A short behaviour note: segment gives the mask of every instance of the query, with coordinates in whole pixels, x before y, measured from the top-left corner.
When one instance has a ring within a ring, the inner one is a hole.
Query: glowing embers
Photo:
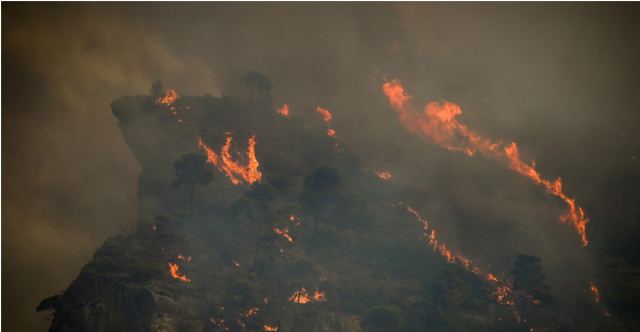
[[[317,106],[316,111],[318,113],[322,116],[324,121],[327,125],[327,135],[331,137],[335,137],[336,136],[336,132],[335,130],[331,128],[331,124],[332,118],[333,120],[332,114],[329,110],[319,106]]]
[[[263,325],[263,331],[276,332],[278,331],[278,327],[276,326],[268,325],[264,324],[266,325]]]
[[[423,113],[417,112],[411,102],[411,96],[406,93],[404,88],[398,80],[392,80],[383,84],[383,90],[387,97],[390,105],[399,115],[400,120],[407,130],[423,137],[448,150],[461,152],[471,156],[479,154],[498,160],[510,169],[544,187],[547,192],[563,200],[567,206],[567,212],[560,217],[562,223],[570,223],[580,236],[582,246],[588,246],[588,241],[586,231],[586,225],[588,221],[582,208],[576,205],[575,201],[567,196],[562,190],[562,182],[560,178],[553,182],[542,178],[534,163],[528,164],[520,159],[516,142],[506,145],[502,142],[483,137],[474,132],[456,119],[462,112],[460,106],[450,102],[431,102],[426,105]]]
[[[598,287],[596,286],[594,282],[590,282],[590,291],[592,292],[595,304],[600,302],[600,291]]]
[[[319,290],[315,290],[313,294],[309,294],[305,288],[301,288],[294,291],[292,295],[288,299],[289,301],[298,304],[307,304],[313,302],[322,302],[326,301],[326,296],[325,292]]]
[[[241,316],[245,318],[249,318],[257,314],[260,309],[256,307],[251,307],[240,313],[240,317]]]
[[[168,264],[170,273],[173,278],[186,283],[190,283],[191,281],[189,278],[179,272],[179,266],[180,265],[169,262]]]
[[[282,116],[284,117],[288,117],[289,115],[289,108],[288,104],[285,103],[284,105],[279,108],[276,109],[276,112]]]
[[[388,181],[391,179],[392,175],[391,173],[385,170],[381,170],[379,171],[375,171],[375,173],[377,176],[377,177],[381,179],[381,180]]]
[[[202,140],[202,138],[198,138],[198,147],[202,149],[207,155],[207,162],[217,167],[222,172],[226,174],[234,185],[238,185],[244,182],[251,184],[261,181],[262,174],[259,170],[259,163],[256,157],[255,150],[256,140],[255,136],[250,137],[248,141],[248,146],[246,154],[246,165],[243,165],[239,162],[233,159],[230,152],[232,141],[232,137],[227,135],[225,143],[221,148],[220,154],[217,153]]]
[[[285,238],[288,242],[294,242],[293,238],[289,235],[289,231],[288,227],[284,226],[286,227],[274,227],[273,230],[275,233],[280,235]]]

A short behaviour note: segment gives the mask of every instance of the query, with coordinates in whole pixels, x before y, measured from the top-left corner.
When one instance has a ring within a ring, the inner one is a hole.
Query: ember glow
[[[590,282],[590,291],[592,292],[594,299],[595,303],[599,303],[600,301],[600,293],[599,289],[595,284],[594,282]]]
[[[431,102],[426,105],[423,114],[417,112],[411,102],[411,96],[406,93],[404,88],[398,80],[392,80],[383,84],[383,90],[388,99],[390,105],[399,115],[400,120],[407,130],[423,137],[448,150],[461,152],[471,156],[478,154],[498,160],[510,169],[545,188],[547,192],[563,200],[568,208],[560,218],[562,223],[570,223],[580,236],[582,246],[588,246],[586,226],[589,221],[586,217],[583,209],[575,204],[575,200],[567,196],[562,189],[562,180],[559,178],[553,182],[542,177],[535,167],[535,163],[527,164],[520,158],[518,148],[515,142],[506,145],[500,141],[495,141],[477,134],[458,121],[456,117],[463,113],[459,105],[449,102]]]
[[[274,227],[273,229],[275,233],[280,235],[284,237],[288,242],[293,242],[293,238],[289,235],[288,231],[288,227],[278,228],[279,227]]]
[[[277,113],[285,117],[288,117],[289,115],[289,108],[288,104],[285,104],[281,107],[276,109]]]
[[[316,111],[317,112],[323,117],[324,122],[326,122],[327,126],[327,135],[331,137],[335,137],[336,136],[336,132],[335,130],[331,128],[331,122],[333,118],[331,112],[327,109],[317,106]]]
[[[260,308],[251,307],[249,308],[240,314],[242,316],[246,318],[252,317],[253,316],[258,313],[259,309]]]
[[[276,332],[278,331],[278,327],[277,326],[265,325],[267,324],[263,325],[263,330],[265,331]]]
[[[170,273],[173,278],[179,280],[179,281],[187,283],[191,282],[191,280],[184,275],[180,274],[178,264],[176,264],[169,262],[168,264]]]
[[[375,171],[375,174],[381,179],[385,181],[389,181],[390,180],[392,176],[390,172],[383,170],[379,171]]]
[[[233,159],[230,152],[232,141],[232,136],[227,136],[225,144],[223,145],[219,154],[205,143],[201,138],[198,138],[198,147],[202,149],[206,154],[208,163],[217,167],[222,172],[226,174],[234,185],[238,185],[244,182],[252,184],[261,180],[262,174],[259,170],[259,163],[256,157],[255,152],[256,139],[255,136],[250,137],[248,143],[248,147],[246,155],[247,161],[246,165],[243,165]]]

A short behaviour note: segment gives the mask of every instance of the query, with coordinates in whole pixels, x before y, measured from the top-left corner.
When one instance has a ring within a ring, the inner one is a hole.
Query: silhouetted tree
[[[541,259],[539,257],[527,255],[519,254],[511,271],[513,278],[513,290],[521,290],[527,293],[536,299],[546,303],[552,302],[552,298],[549,293],[549,287],[544,282],[545,277],[541,263]]]
[[[375,306],[365,314],[362,325],[365,330],[375,332],[397,331],[401,329],[403,322],[402,316],[399,309],[389,306]]]
[[[254,103],[257,101],[263,101],[267,99],[272,88],[272,84],[270,80],[263,74],[257,71],[247,71],[241,78],[242,82],[248,87],[249,91],[250,108],[253,108]]]
[[[318,227],[320,220],[324,218],[324,214],[328,210],[328,206],[332,200],[334,195],[340,186],[341,180],[338,172],[335,168],[324,166],[317,169],[305,178],[302,192],[300,198],[301,205],[313,215],[315,221],[312,241],[309,251],[314,248]]]
[[[161,80],[157,79],[154,83],[153,81],[150,92],[152,97],[154,101],[159,98],[163,97],[165,95],[165,91],[164,86]]]
[[[206,162],[207,158],[203,155],[196,153],[190,153],[184,155],[181,160],[177,161],[174,165],[177,179],[173,182],[175,186],[179,186],[184,183],[190,185],[190,194],[189,199],[190,215],[193,219],[193,203],[195,187],[196,183],[206,186],[212,179],[212,173],[210,165]]]

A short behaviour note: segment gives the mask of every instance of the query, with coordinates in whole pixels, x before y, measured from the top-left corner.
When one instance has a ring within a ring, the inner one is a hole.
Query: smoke
[[[314,112],[318,104],[332,111],[332,127],[370,169],[389,169],[395,181],[414,185],[426,191],[418,207],[450,247],[507,271],[516,252],[540,255],[556,291],[573,268],[588,269],[587,258],[571,230],[556,223],[563,206],[527,181],[489,161],[446,152],[405,132],[379,89],[384,77],[397,77],[410,86],[417,106],[429,101],[450,100],[462,106],[464,123],[487,136],[517,141],[524,159],[535,159],[541,172],[552,178],[563,176],[568,194],[583,203],[592,220],[589,229],[593,250],[615,251],[610,239],[630,240],[618,234],[633,233],[633,216],[607,220],[601,205],[612,211],[607,197],[637,195],[637,185],[615,186],[627,179],[638,179],[640,162],[639,115],[635,101],[638,86],[640,49],[635,42],[640,13],[637,6],[609,6],[448,4],[354,5],[294,4],[86,5],[3,4],[3,212],[3,314],[8,330],[45,330],[46,320],[32,311],[39,300],[65,288],[105,238],[136,225],[136,181],[140,168],[125,143],[108,104],[122,95],[147,94],[152,81],[158,78],[182,95],[245,93],[239,78],[248,68],[264,72],[273,82],[276,105],[287,103],[291,112]]]

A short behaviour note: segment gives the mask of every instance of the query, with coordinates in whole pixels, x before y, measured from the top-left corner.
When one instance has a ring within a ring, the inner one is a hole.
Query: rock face
[[[112,237],[102,246],[64,293],[44,300],[38,310],[54,310],[51,331],[271,331],[518,330],[525,327],[516,324],[511,309],[492,300],[489,285],[461,267],[450,264],[425,246],[421,222],[397,205],[402,189],[363,169],[339,139],[328,136],[326,124],[314,110],[292,109],[288,118],[277,113],[269,95],[270,85],[260,78],[258,86],[250,86],[254,99],[247,101],[225,97],[184,97],[167,102],[159,96],[122,97],[112,103],[113,114],[117,117],[125,139],[142,167],[138,185],[139,214],[137,231]],[[220,163],[225,157],[225,145],[229,139],[227,159],[232,159],[236,166],[247,166],[247,143],[252,136],[256,139],[255,149],[261,181],[233,183],[225,168],[210,161],[201,165],[214,175],[204,183],[176,177],[176,162],[189,155],[206,156],[198,144],[199,139],[215,152]]]

